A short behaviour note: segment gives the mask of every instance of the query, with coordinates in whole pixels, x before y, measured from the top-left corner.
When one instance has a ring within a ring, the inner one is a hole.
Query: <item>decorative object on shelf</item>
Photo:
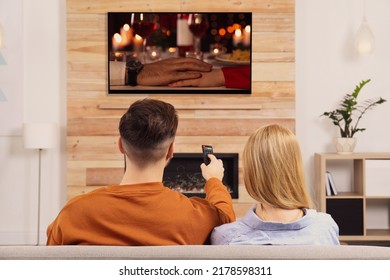
[[[335,141],[336,149],[339,154],[349,154],[353,152],[355,148],[357,140],[357,138],[351,138],[339,137],[335,139]]]
[[[356,140],[351,140],[354,136],[356,132],[363,131],[367,129],[358,127],[359,122],[363,116],[368,110],[372,109],[376,106],[387,101],[380,97],[378,98],[365,100],[360,106],[357,99],[361,90],[365,85],[371,81],[370,79],[367,80],[362,80],[359,85],[356,85],[355,89],[352,94],[346,94],[343,99],[339,107],[332,111],[325,112],[320,116],[326,116],[332,120],[333,124],[339,128],[341,138],[350,138],[343,140],[336,145],[337,151],[340,153],[352,153],[356,143]],[[349,150],[345,150],[345,148],[349,147],[351,148]]]
[[[43,149],[49,149],[55,147],[56,140],[57,128],[56,124],[50,123],[25,123],[23,128],[24,144],[25,149],[34,149],[38,150],[39,155],[38,168],[38,191],[37,198],[38,196],[37,207],[37,241],[36,245],[40,245],[40,211],[41,201],[40,203],[41,195],[41,153]]]
[[[337,195],[338,193],[336,187],[335,182],[332,175],[330,171],[326,171],[325,177],[326,176],[325,180],[326,184],[326,193],[328,196]]]
[[[367,22],[366,16],[365,13],[365,0],[363,3],[363,19],[355,38],[355,47],[358,53],[361,54],[368,54],[373,52],[375,43],[375,38],[373,33]]]

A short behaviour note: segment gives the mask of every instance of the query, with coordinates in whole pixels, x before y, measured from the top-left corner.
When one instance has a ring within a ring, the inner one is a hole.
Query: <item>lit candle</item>
[[[147,46],[146,49],[149,59],[153,61],[153,60],[157,60],[160,59],[160,55],[162,50],[160,46]]]
[[[112,38],[112,49],[115,51],[120,49],[121,47],[122,38],[120,34],[119,33],[115,33]]]
[[[248,47],[249,46],[250,46],[251,30],[251,26],[249,25],[247,25],[244,30],[244,34],[242,35],[244,35],[243,42],[244,46]]]
[[[126,61],[126,54],[124,52],[116,51],[115,53],[114,51],[113,58],[114,60],[112,61]]]
[[[240,29],[236,29],[233,35],[233,46],[237,47],[239,43],[243,42],[242,41],[242,31]]]
[[[131,35],[131,30],[129,24],[124,24],[122,28],[120,29],[120,33],[122,40],[121,44],[123,48],[125,46],[126,46],[130,43],[132,34]]]
[[[133,51],[139,53],[137,52],[142,52],[143,48],[143,40],[141,36],[137,35],[135,35],[133,42]]]
[[[171,57],[176,57],[177,55],[177,48],[173,47],[169,47],[168,50],[168,55]]]
[[[210,47],[210,53],[214,55],[218,55],[222,53],[223,48],[221,44],[217,43],[213,43],[215,44],[211,44]]]

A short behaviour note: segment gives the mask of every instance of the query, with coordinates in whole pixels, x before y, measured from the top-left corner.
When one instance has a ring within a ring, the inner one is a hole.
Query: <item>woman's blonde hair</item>
[[[310,208],[311,202],[306,186],[302,159],[299,144],[294,134],[288,129],[280,125],[275,124],[262,127],[255,131],[250,137],[244,149],[243,155],[244,177],[246,188],[251,197],[259,202],[284,209],[306,208]]]

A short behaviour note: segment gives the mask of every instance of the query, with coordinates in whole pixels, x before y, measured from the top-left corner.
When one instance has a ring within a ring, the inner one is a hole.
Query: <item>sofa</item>
[[[188,245],[186,246],[0,246],[0,259],[15,260],[23,260],[30,259],[45,260],[49,259],[62,260],[70,259],[75,260],[87,259],[94,260],[100,260],[104,259],[115,260],[127,259],[132,260],[156,260],[160,259],[173,260],[189,260],[194,259],[199,260],[224,259],[251,260],[257,259],[270,260],[282,260],[280,259],[292,260],[296,259],[303,260],[335,260],[346,259],[350,260],[365,259],[383,259],[390,260],[390,247],[359,245],[319,246],[270,246],[248,245],[212,245]]]

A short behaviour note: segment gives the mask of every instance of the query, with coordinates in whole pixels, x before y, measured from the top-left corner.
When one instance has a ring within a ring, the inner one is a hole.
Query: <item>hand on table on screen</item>
[[[215,87],[224,86],[225,84],[225,79],[223,73],[221,69],[213,69],[212,71],[208,72],[202,72],[200,77],[189,79],[185,79],[174,82],[169,84],[169,86],[174,87]]]
[[[173,84],[179,81],[190,81],[194,79],[202,78],[202,74],[208,73],[212,70],[212,65],[204,62],[197,59],[191,58],[169,58],[164,60],[158,61],[153,63],[145,64],[143,68],[137,77],[137,84],[145,86],[164,86],[168,85]]]

